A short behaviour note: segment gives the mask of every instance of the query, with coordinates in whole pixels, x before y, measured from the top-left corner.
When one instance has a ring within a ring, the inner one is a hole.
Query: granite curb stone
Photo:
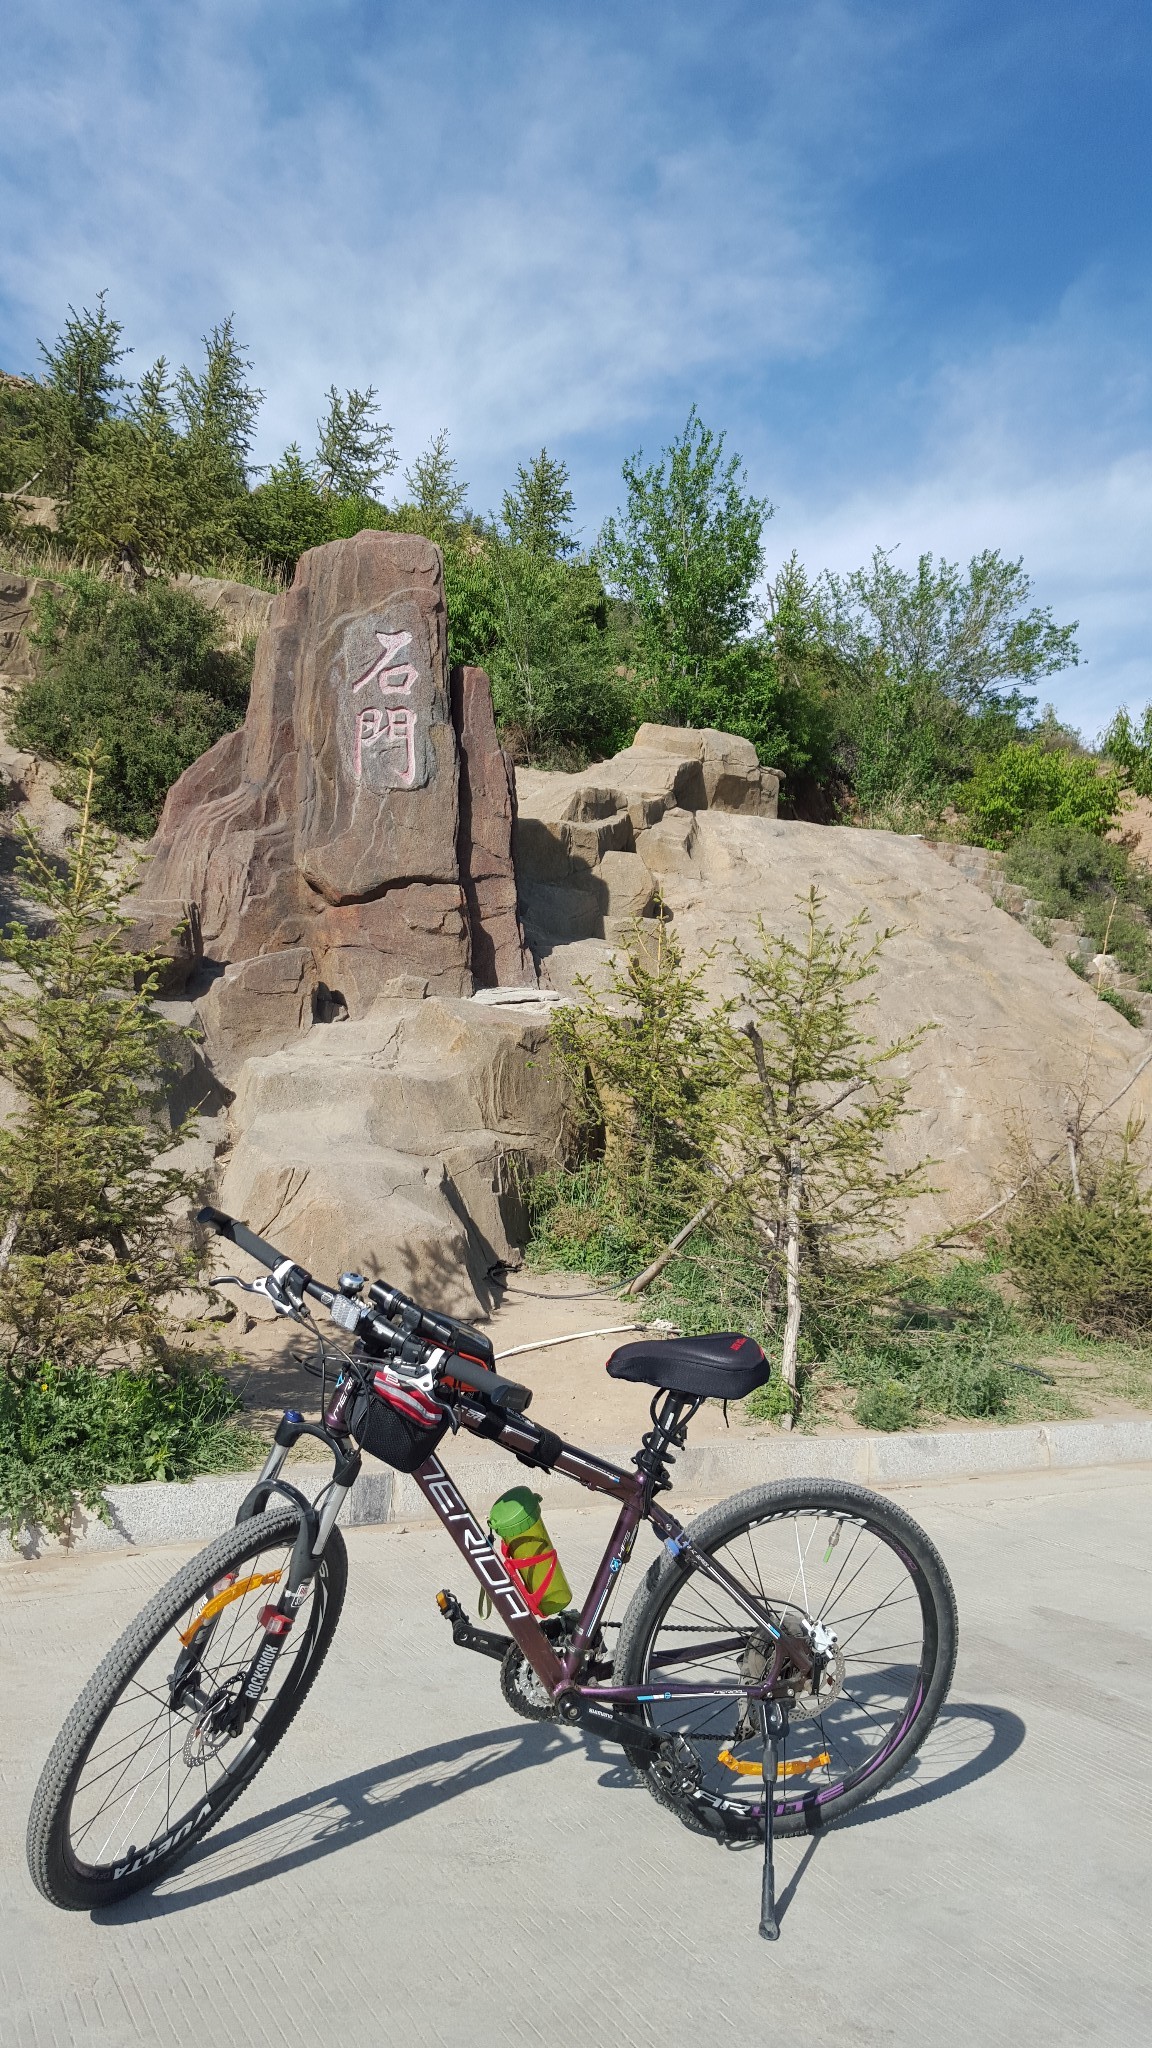
[[[717,1498],[769,1480],[802,1477],[842,1478],[881,1487],[1039,1470],[1152,1462],[1152,1416],[1090,1421],[1016,1425],[1004,1429],[813,1437],[779,1434],[740,1442],[690,1446],[677,1457],[675,1495],[682,1501]],[[256,1476],[252,1473],[110,1487],[105,1492],[111,1523],[78,1510],[68,1554],[206,1541],[230,1524]],[[344,1526],[428,1520],[432,1514],[413,1478],[373,1465],[363,1472],[341,1517]],[[445,1456],[477,1513],[511,1482],[513,1459],[448,1445]],[[580,1506],[584,1490],[561,1476],[537,1473],[532,1482],[549,1504]],[[331,1476],[327,1466],[295,1464],[286,1468],[285,1480],[312,1496]],[[64,1544],[38,1528],[1,1562],[62,1552]],[[598,1455],[627,1466],[632,1447],[597,1447]]]

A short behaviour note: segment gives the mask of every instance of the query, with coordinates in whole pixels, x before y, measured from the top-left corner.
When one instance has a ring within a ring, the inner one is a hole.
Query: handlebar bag
[[[375,1372],[370,1383],[362,1387],[351,1406],[346,1427],[364,1452],[405,1473],[412,1473],[435,1450],[450,1424],[445,1409],[422,1389],[384,1368]]]

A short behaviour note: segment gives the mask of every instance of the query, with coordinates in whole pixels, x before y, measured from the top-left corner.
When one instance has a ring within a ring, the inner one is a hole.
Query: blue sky
[[[769,560],[797,549],[811,568],[856,566],[880,543],[911,564],[923,548],[962,558],[987,545],[1023,556],[1040,600],[1080,623],[1085,665],[1052,682],[1058,708],[1093,734],[1119,702],[1152,698],[1152,12],[1143,0],[603,0],[145,0],[6,0],[0,78],[0,367],[34,368],[37,340],[105,285],[141,367],[158,353],[191,358],[206,327],[233,310],[266,394],[258,457],[269,461],[295,436],[308,445],[327,384],[376,384],[405,463],[444,425],[477,509],[495,506],[517,463],[544,444],[570,462],[585,539],[618,501],[621,457],[668,441],[694,403],[745,458],[754,487],[774,502]]]

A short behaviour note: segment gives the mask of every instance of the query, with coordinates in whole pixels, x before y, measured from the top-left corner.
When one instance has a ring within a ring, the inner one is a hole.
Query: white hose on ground
[[[497,1361],[550,1347],[606,1335],[616,1334],[645,1329],[653,1326],[635,1322],[630,1322],[626,1324],[564,1335],[517,1346],[494,1354]]]

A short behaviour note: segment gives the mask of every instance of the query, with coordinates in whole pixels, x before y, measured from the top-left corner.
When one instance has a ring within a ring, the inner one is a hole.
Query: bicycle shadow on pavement
[[[215,1831],[156,1891],[138,1893],[120,1905],[94,1910],[94,1923],[118,1925],[167,1917],[284,1876],[372,1836],[413,1821],[476,1789],[582,1752],[599,1771],[600,1789],[637,1791],[637,1781],[614,1747],[554,1724],[540,1723],[490,1729],[404,1753]],[[928,1741],[893,1787],[836,1826],[847,1827],[890,1818],[947,1797],[995,1771],[1020,1749],[1026,1730],[1018,1715],[1004,1708],[971,1703],[946,1704]],[[822,1837],[820,1833],[784,1841],[785,1851],[803,1840],[804,1854],[779,1896],[779,1913],[785,1913]]]
[[[121,1905],[93,1910],[91,1918],[98,1924],[119,1925],[181,1912],[302,1868],[347,1846],[417,1819],[450,1801],[524,1770],[535,1769],[582,1750],[606,1762],[606,1747],[550,1723],[493,1728],[398,1755],[214,1831],[156,1891],[136,1894]]]

